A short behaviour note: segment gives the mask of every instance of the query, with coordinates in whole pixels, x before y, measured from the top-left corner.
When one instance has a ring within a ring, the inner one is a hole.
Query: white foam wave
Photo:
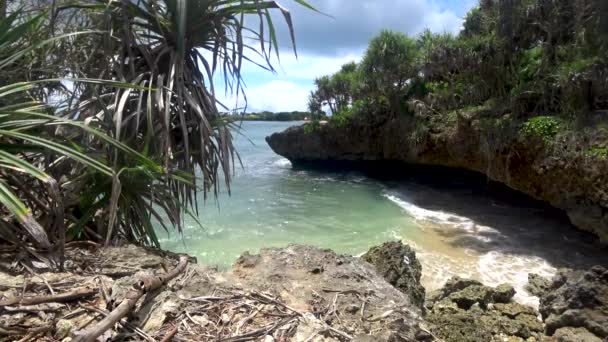
[[[528,274],[533,273],[538,274],[544,277],[550,278],[558,271],[545,260],[534,256],[525,256],[505,254],[497,251],[492,251],[481,256],[478,263],[478,271],[480,276],[480,280],[485,284],[491,286],[495,286],[506,283],[511,285],[516,289],[515,301],[538,308],[539,304],[538,298],[533,296],[526,291],[525,287],[528,281]]]
[[[430,222],[431,223],[446,227],[452,227],[467,231],[465,232],[478,233],[484,231],[491,232],[498,235],[498,231],[490,227],[481,225],[478,224],[469,218],[446,212],[426,209],[415,205],[391,194],[384,194],[383,196],[399,206],[401,208],[408,214],[418,221]],[[486,240],[489,238],[477,235],[477,238],[481,240]]]
[[[351,176],[349,180],[355,183],[361,183],[366,181],[367,179],[366,177],[362,176]]]
[[[291,166],[291,162],[287,159],[286,158],[283,158],[279,159],[274,162],[273,163],[274,166],[289,167]]]
[[[467,261],[453,258],[439,251],[433,250],[426,250],[411,241],[405,241],[415,248],[423,267],[423,281],[431,288],[436,288],[440,286],[452,276],[458,276],[468,278],[475,278],[489,286],[496,286],[506,283],[511,285],[516,289],[515,301],[538,308],[538,298],[531,295],[525,290],[529,273],[535,273],[545,277],[551,277],[558,271],[545,260],[536,256],[522,255],[494,250],[481,255],[471,252],[465,254],[474,259]],[[437,229],[460,230],[468,238],[478,240],[484,247],[489,242],[495,244],[510,244],[497,230],[491,227],[480,225],[469,218],[446,212],[425,209],[389,193],[383,195],[400,207],[410,216],[419,221],[435,225]],[[485,236],[478,233],[486,231],[492,233]],[[393,234],[400,238],[400,234]],[[499,245],[493,246],[499,249]]]
[[[333,182],[338,181],[338,179],[334,177],[328,176],[323,176],[321,177],[310,177],[310,180],[317,182]]]

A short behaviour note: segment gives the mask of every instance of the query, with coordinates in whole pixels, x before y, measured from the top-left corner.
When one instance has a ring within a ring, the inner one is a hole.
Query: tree
[[[322,108],[322,102],[317,93],[318,92],[315,92],[311,91],[308,98],[308,109],[314,119],[316,119],[324,114]]]
[[[199,212],[197,194],[218,193],[222,182],[229,190],[235,155],[230,128],[231,120],[219,113],[213,80],[216,70],[221,69],[229,90],[242,94],[241,77],[242,63],[252,51],[263,57],[263,66],[272,71],[271,52],[278,52],[271,12],[276,9],[282,14],[291,33],[293,29],[289,12],[275,1],[239,0],[186,1],[180,0],[115,0],[83,0],[63,3],[61,8],[30,6],[31,19],[12,16],[0,26],[0,66],[2,78],[9,73],[14,81],[33,81],[1,86],[0,105],[3,110],[0,119],[0,144],[4,147],[0,159],[0,239],[24,246],[23,240],[44,248],[56,244],[60,250],[65,239],[86,238],[109,243],[117,238],[154,246],[160,246],[151,222],[157,220],[167,231],[171,225],[180,232],[185,214]],[[73,86],[68,87],[56,80],[70,76]],[[31,234],[32,227],[40,227],[47,236]],[[65,13],[70,13],[69,19],[56,22]],[[19,178],[14,175],[15,170],[27,174]],[[27,63],[38,68],[23,68],[21,63]],[[7,57],[8,47],[17,52]],[[297,2],[312,9],[304,0]],[[60,90],[49,100],[55,88]]]
[[[414,78],[419,76],[418,60],[419,52],[416,41],[399,32],[394,32],[385,30],[380,33],[380,35],[372,39],[361,64],[362,75],[365,83],[365,91],[374,96],[379,97],[384,97],[389,101],[390,114],[394,116],[400,111],[402,96],[407,92],[407,88],[412,84]]]
[[[330,76],[323,76],[318,78],[314,81],[316,88],[316,93],[317,98],[321,101],[322,106],[328,106],[332,114],[337,113],[337,109],[335,95],[335,90],[332,84],[332,80]]]

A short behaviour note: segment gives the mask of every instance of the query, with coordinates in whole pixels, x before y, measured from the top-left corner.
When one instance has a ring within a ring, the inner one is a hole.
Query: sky
[[[280,63],[275,58],[272,62],[277,73],[272,73],[252,64],[244,64],[242,74],[246,85],[247,105],[247,112],[264,111],[282,111],[305,110],[309,92],[314,89],[313,83],[315,78],[337,72],[343,64],[354,61],[360,61],[370,40],[384,29],[390,29],[414,36],[428,28],[435,32],[459,32],[465,15],[476,4],[478,0],[307,0],[310,4],[332,17],[325,16],[300,6],[293,0],[277,0],[280,4],[290,10],[294,24],[298,56],[294,55],[287,26],[278,12],[273,18],[280,48]],[[221,102],[229,108],[243,108],[243,98],[238,99],[233,95],[224,93],[221,81],[216,94]]]

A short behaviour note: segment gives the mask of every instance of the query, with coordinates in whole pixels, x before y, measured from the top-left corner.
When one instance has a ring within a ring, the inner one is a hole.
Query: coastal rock
[[[467,310],[471,308],[474,304],[479,303],[482,307],[486,307],[492,300],[493,296],[493,292],[491,288],[484,286],[476,285],[472,285],[462,290],[451,293],[448,297],[449,300],[457,304],[459,308]]]
[[[465,279],[457,276],[453,276],[455,277],[450,278],[441,289],[436,291],[430,299],[434,301],[440,300],[446,297],[455,292],[460,291],[471,286],[484,286],[481,282],[471,279]]]
[[[425,318],[433,325],[433,332],[439,337],[449,342],[474,341],[522,341],[540,338],[543,328],[542,322],[537,319],[537,313],[533,308],[516,303],[510,302],[515,293],[514,289],[507,285],[501,285],[495,288],[482,285],[478,281],[453,277],[432,297],[435,302],[430,302],[430,309]]]
[[[515,289],[510,285],[506,284],[502,284],[493,289],[492,297],[492,301],[495,303],[509,303],[512,299],[516,293]]]
[[[432,293],[429,297],[430,305],[434,302],[438,302],[446,298],[450,301],[456,304],[459,308],[467,310],[477,303],[485,308],[489,303],[509,303],[515,294],[514,288],[506,283],[494,288],[484,285],[477,280],[469,279],[464,279],[456,276],[449,279],[441,289]]]
[[[553,335],[559,328],[570,327],[576,328],[581,327],[600,338],[608,338],[608,270],[601,266],[597,266],[586,272],[581,271],[561,272],[555,277],[549,289],[540,299],[540,311],[546,324],[546,334]]]
[[[567,327],[558,329],[553,336],[553,340],[557,342],[601,342],[603,340],[594,335],[584,328],[573,328]]]
[[[583,152],[593,148],[592,141],[587,138],[593,134],[570,131],[555,140],[554,146],[547,144],[543,139],[523,134],[517,129],[506,131],[500,127],[501,117],[493,119],[472,113],[466,113],[469,122],[465,125],[450,123],[440,115],[435,118],[404,117],[374,124],[361,120],[352,120],[349,124],[340,126],[328,124],[322,125],[314,130],[306,130],[304,126],[294,127],[267,137],[266,141],[276,153],[285,157],[295,165],[338,163],[347,164],[358,163],[399,162],[412,165],[439,166],[473,171],[483,174],[491,179],[565,211],[574,225],[597,236],[603,241],[608,243],[608,175],[608,158],[590,158]],[[496,135],[488,133],[489,123],[501,136],[508,135],[499,141],[488,140]],[[514,127],[524,124],[508,117],[507,121]]]
[[[547,291],[551,285],[551,280],[536,274],[530,273],[528,276],[528,283],[525,288],[531,295],[539,297],[543,295]]]
[[[413,304],[409,294],[399,291],[378,274],[373,266],[356,257],[336,254],[330,250],[298,245],[292,245],[285,248],[262,249],[257,256],[246,252],[238,260],[231,271],[220,272],[216,269],[190,263],[183,272],[156,291],[145,294],[129,314],[129,322],[137,326],[155,340],[161,340],[174,327],[184,323],[188,328],[178,330],[176,339],[195,341],[220,340],[300,341],[305,342],[370,341],[433,341],[418,306]],[[13,275],[0,270],[0,301],[24,295],[29,297],[46,293],[50,283],[58,293],[85,286],[100,288],[99,293],[82,299],[79,303],[91,308],[110,310],[125,299],[134,286],[138,286],[143,276],[151,276],[163,273],[177,265],[177,256],[135,246],[124,246],[86,251],[74,249],[67,250],[69,263],[87,272],[69,271],[58,273],[40,273],[40,279],[33,278],[28,282],[23,275]],[[1,310],[0,320],[5,328],[20,327],[11,333],[26,333],[31,329],[49,325],[48,333],[34,337],[38,340],[56,340],[72,337],[102,317],[97,312],[80,308],[76,299],[68,305],[53,303],[30,306],[25,310]],[[109,336],[124,331],[118,327],[107,331]],[[95,268],[103,273],[89,273],[93,259]]]
[[[236,263],[232,271],[226,275],[235,286],[276,293],[285,301],[286,305],[299,311],[310,313],[307,323],[301,327],[301,335],[318,333],[327,337],[327,324],[339,322],[342,331],[352,337],[361,339],[370,338],[375,341],[414,341],[423,323],[418,298],[414,299],[409,294],[398,290],[377,273],[373,266],[358,258],[337,254],[330,250],[300,245],[291,245],[285,248],[269,248],[261,250],[256,263]],[[415,273],[411,273],[412,278],[416,278]]]
[[[517,303],[510,303],[506,304],[502,303],[497,303],[493,305],[493,309],[501,313],[501,314],[510,318],[515,318],[518,316],[523,314],[528,315],[537,316],[538,313],[531,307],[527,306]]]
[[[407,245],[405,245],[398,241],[384,243],[383,245],[374,247],[361,257],[361,259],[373,265],[377,271],[387,282],[395,287],[409,296],[413,304],[422,309],[425,298],[425,290],[420,283],[420,279],[422,274],[422,267],[413,249]]]

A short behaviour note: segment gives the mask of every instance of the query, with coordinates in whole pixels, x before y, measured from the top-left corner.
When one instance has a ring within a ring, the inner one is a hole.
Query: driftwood
[[[160,342],[167,342],[171,341],[178,331],[178,329],[177,325],[176,325],[169,330]]]
[[[132,330],[136,334],[143,338],[145,340],[151,342],[156,342],[151,336],[141,329],[134,325],[130,323],[124,318],[117,322],[117,323],[125,328]],[[88,311],[96,312],[106,318],[110,313],[109,311],[96,307],[81,305],[79,306]]]
[[[133,287],[136,287],[129,291],[125,299],[111,312],[100,322],[90,329],[74,337],[73,342],[93,342],[106,331],[111,328],[134,309],[139,299],[145,294],[157,290],[184,271],[188,263],[188,257],[181,256],[178,265],[172,270],[162,275],[145,277]]]
[[[68,302],[78,299],[88,297],[97,294],[97,289],[93,289],[88,287],[84,287],[71,291],[63,293],[48,295],[32,297],[16,298],[11,298],[0,302],[0,306],[25,305],[34,305],[46,303],[55,302],[61,303]]]
[[[25,337],[18,341],[27,341],[40,334],[51,330],[53,326],[49,325],[42,326],[31,329],[27,329],[18,327],[5,327],[0,325],[0,336],[16,336],[26,334]]]

